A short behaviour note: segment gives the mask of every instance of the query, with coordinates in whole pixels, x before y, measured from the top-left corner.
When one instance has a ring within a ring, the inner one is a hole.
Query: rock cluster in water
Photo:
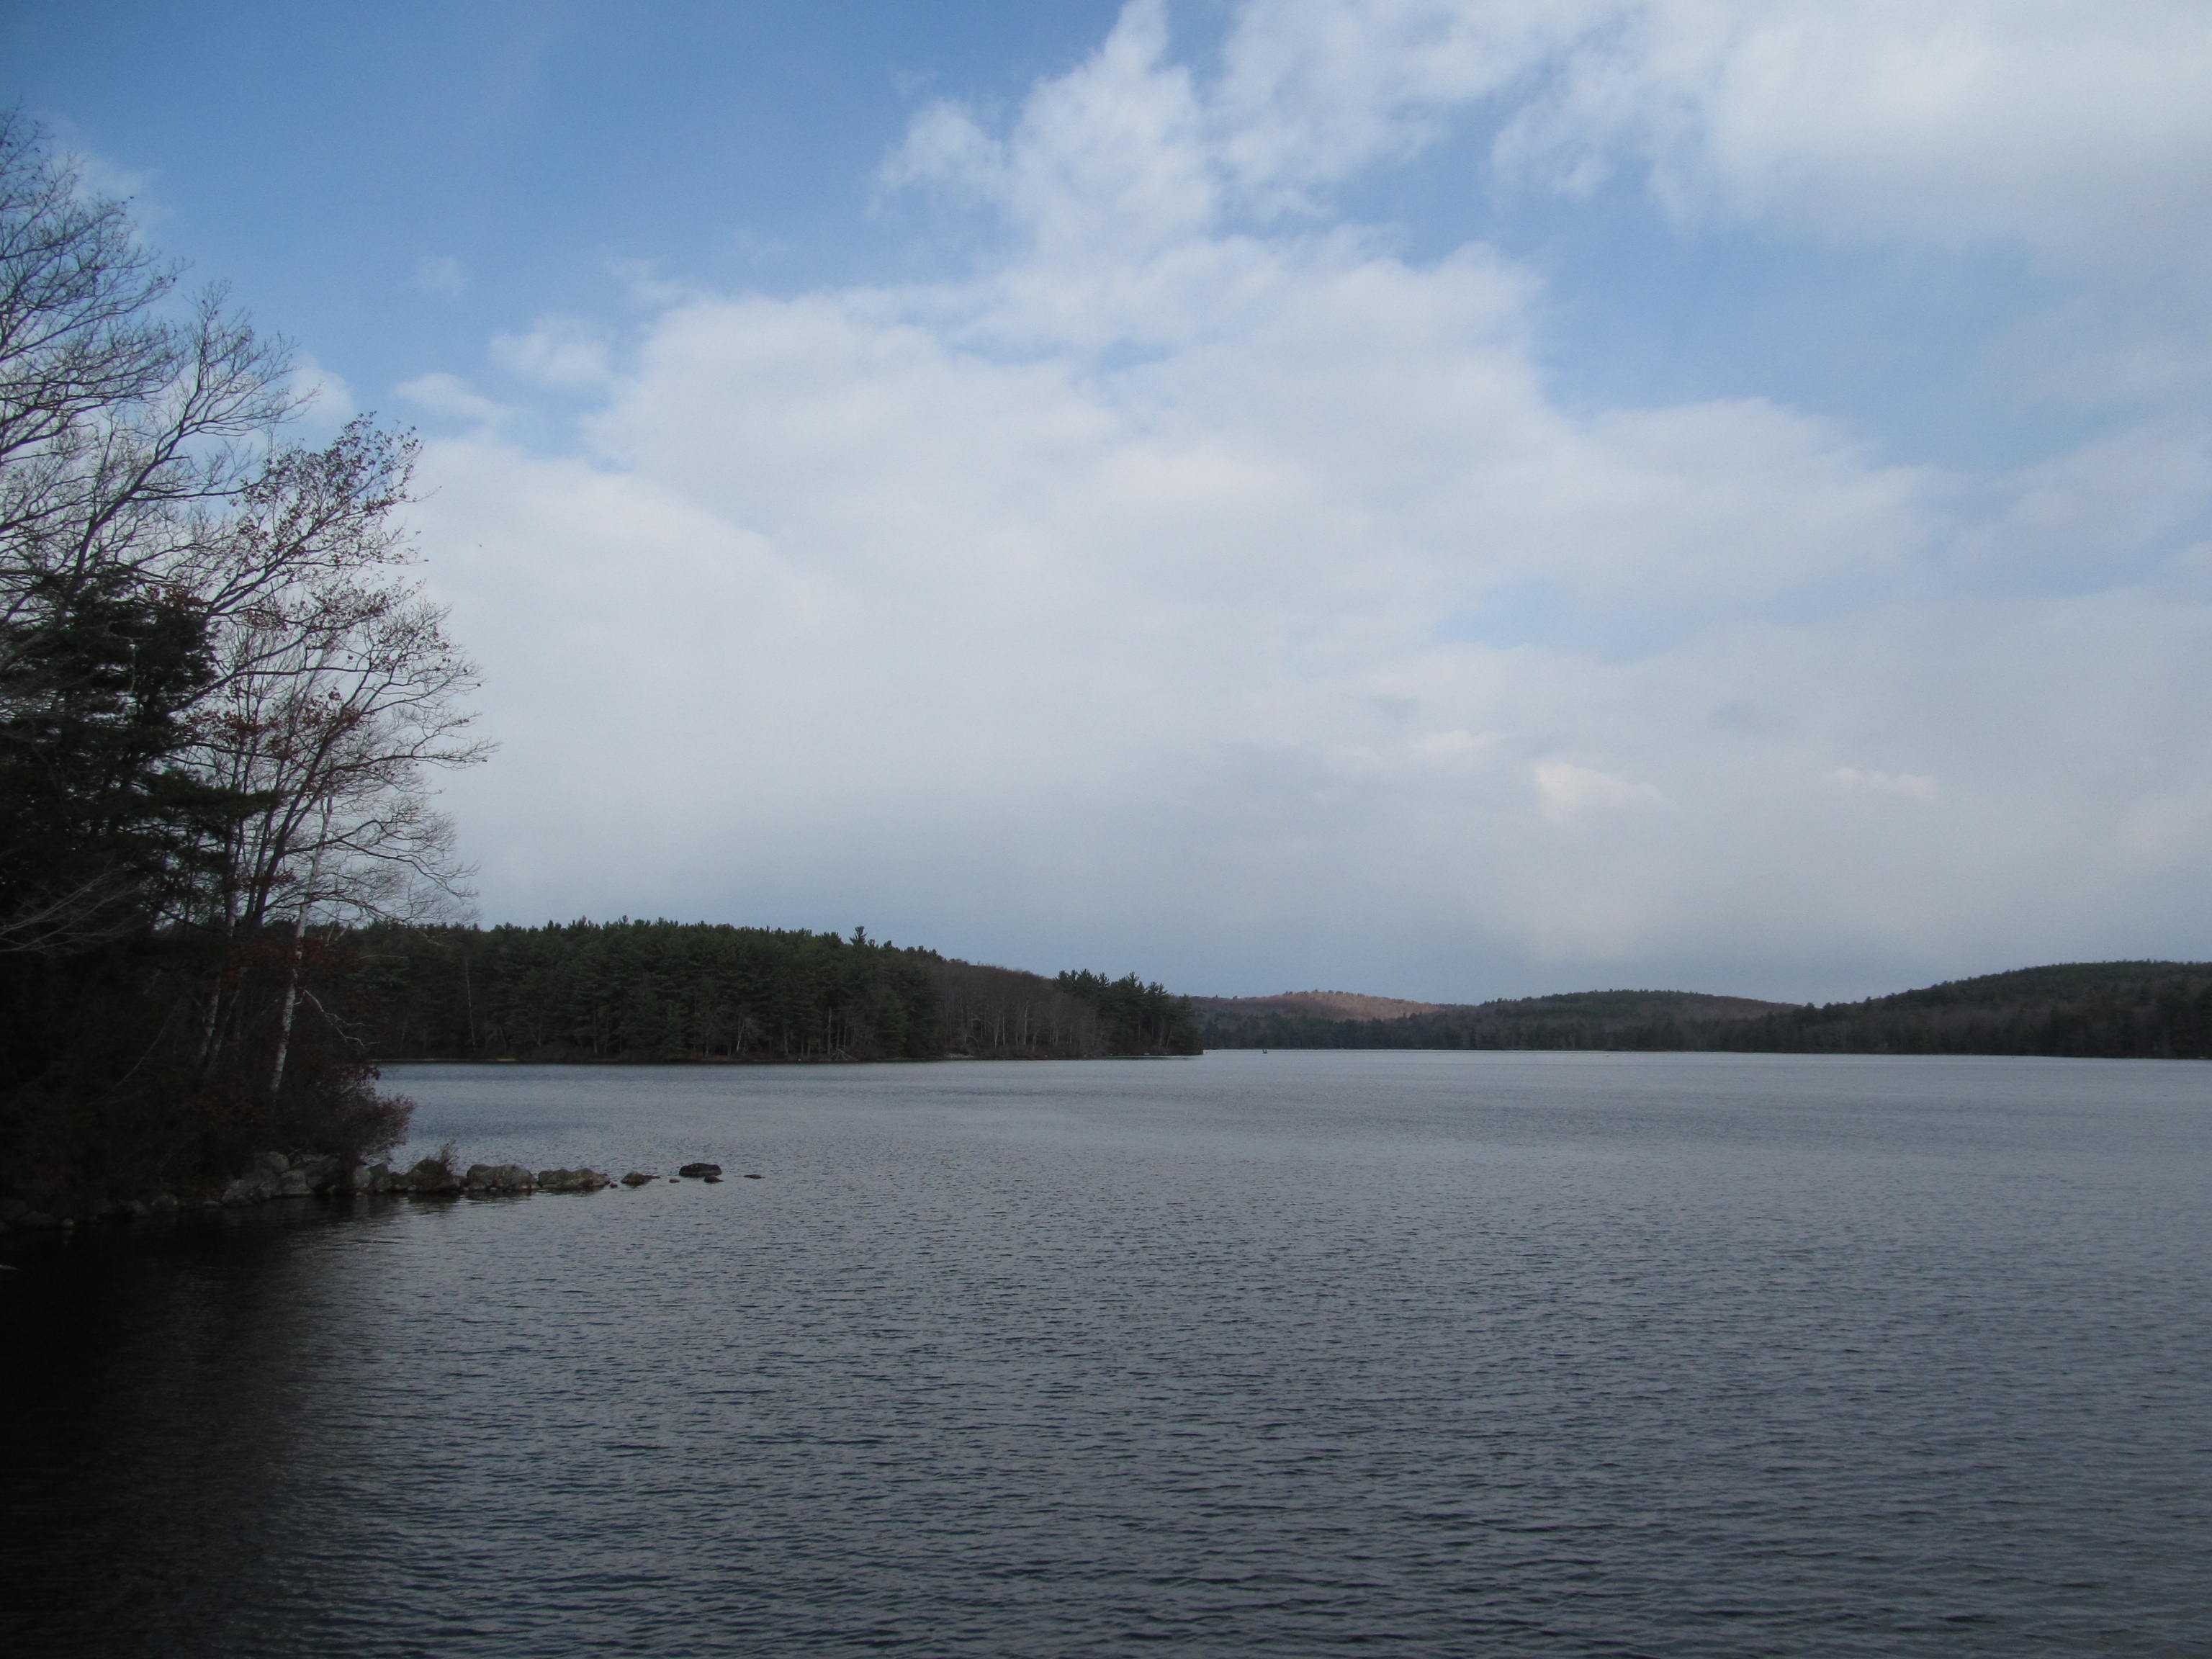
[[[386,1163],[357,1167],[324,1155],[261,1154],[252,1168],[215,1192],[191,1200],[165,1192],[144,1200],[119,1200],[76,1213],[45,1211],[17,1197],[0,1197],[0,1231],[69,1228],[82,1220],[173,1217],[186,1208],[210,1209],[315,1196],[378,1195],[425,1197],[592,1193],[617,1185],[635,1188],[659,1179],[651,1174],[633,1170],[618,1179],[587,1167],[532,1171],[520,1165],[477,1164],[459,1173],[446,1158],[425,1158],[410,1168],[397,1170]],[[680,1176],[714,1182],[721,1180],[720,1165],[696,1162],[681,1166]]]
[[[382,1164],[356,1170],[351,1187],[335,1189],[366,1194],[438,1196],[465,1194],[476,1195],[594,1192],[612,1184],[611,1176],[588,1168],[546,1170],[535,1172],[516,1164],[475,1164],[458,1174],[443,1160],[428,1157],[407,1170],[395,1170]]]

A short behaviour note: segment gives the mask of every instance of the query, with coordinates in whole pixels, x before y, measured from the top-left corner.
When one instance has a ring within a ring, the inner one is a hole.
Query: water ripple
[[[149,1240],[7,1241],[0,1576],[6,1651],[44,1655],[1394,1655],[1609,1656],[2183,1654],[2212,1651],[2201,1572],[2212,1537],[2212,1068],[2133,1063],[1593,1056],[1213,1055],[1200,1062],[732,1072],[424,1069],[405,1078],[428,1143],[457,1134],[473,1158],[665,1169],[705,1156],[764,1181],[245,1219]]]

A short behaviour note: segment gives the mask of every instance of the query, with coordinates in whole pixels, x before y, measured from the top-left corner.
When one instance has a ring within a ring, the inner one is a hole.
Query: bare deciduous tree
[[[405,574],[411,555],[403,520],[416,445],[361,416],[320,448],[279,443],[276,433],[297,410],[285,345],[259,337],[216,289],[185,304],[177,272],[137,243],[124,204],[87,195],[80,176],[20,114],[0,114],[0,849],[18,868],[0,872],[0,956],[93,951],[131,934],[215,937],[221,964],[201,999],[202,1072],[270,1041],[268,985],[273,939],[289,934],[275,1002],[271,1094],[281,1089],[302,988],[303,944],[315,925],[447,914],[467,896],[450,823],[433,805],[429,771],[483,759],[465,703],[476,672],[445,634],[445,616]]]
[[[35,624],[91,581],[118,569],[171,580],[198,550],[210,514],[237,500],[259,471],[258,435],[288,418],[297,404],[287,384],[290,353],[228,311],[222,289],[212,288],[179,317],[164,314],[179,276],[136,242],[125,203],[86,196],[77,169],[49,155],[43,134],[18,113],[0,114],[0,622]]]
[[[178,276],[137,243],[124,204],[87,196],[76,169],[51,155],[43,134],[18,113],[0,113],[0,715],[11,777],[61,787],[51,749],[58,732],[112,736],[144,720],[144,700],[126,683],[137,670],[128,638],[100,641],[85,620],[98,614],[125,636],[137,620],[204,611],[201,568],[226,520],[261,471],[262,434],[292,411],[287,350],[227,311],[220,289],[170,315]],[[25,853],[9,848],[18,866],[0,897],[0,951],[55,951],[98,943],[133,925],[143,872],[72,860],[46,870],[24,868]],[[122,734],[112,744],[118,758],[133,748]]]
[[[201,919],[234,939],[288,921],[291,938],[275,1066],[279,1080],[296,1006],[301,944],[311,925],[448,915],[467,894],[449,820],[431,804],[427,770],[476,764],[489,750],[470,734],[476,670],[445,634],[445,613],[399,574],[409,550],[392,516],[405,496],[413,444],[356,421],[327,449],[276,455],[234,528],[242,548],[211,568],[231,584],[216,614],[216,686],[199,718],[198,765],[204,776],[252,807],[237,819],[222,866],[226,876]]]

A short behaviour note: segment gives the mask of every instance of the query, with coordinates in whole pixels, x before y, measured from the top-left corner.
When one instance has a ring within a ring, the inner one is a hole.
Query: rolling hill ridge
[[[2036,967],[1956,981],[1850,1003],[1801,1006],[1689,992],[1617,989],[1441,1006],[1343,993],[1297,993],[1267,998],[1192,998],[1208,1048],[1465,1048],[2019,1054],[2169,1058],[2212,1058],[2212,963],[2128,961]]]

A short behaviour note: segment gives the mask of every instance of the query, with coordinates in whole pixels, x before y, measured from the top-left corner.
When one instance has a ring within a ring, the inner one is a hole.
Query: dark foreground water
[[[471,1158],[661,1170],[702,1156],[764,1178],[520,1200],[373,1203],[0,1249],[0,1651],[22,1656],[935,1655],[2205,1655],[2212,1651],[2212,1065],[2038,1060],[1302,1054],[1150,1062],[775,1070],[413,1069],[394,1080],[422,1102],[417,1142],[458,1136]]]

